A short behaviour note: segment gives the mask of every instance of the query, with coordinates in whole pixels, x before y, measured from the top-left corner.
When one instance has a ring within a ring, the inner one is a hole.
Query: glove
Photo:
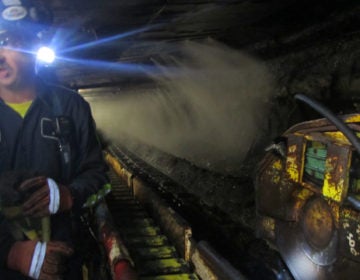
[[[138,278],[138,276],[134,269],[131,265],[127,260],[120,260],[115,264],[113,269],[114,271],[114,279],[117,280],[137,280]]]
[[[46,280],[55,279],[61,279],[62,275],[66,270],[65,262],[67,258],[73,254],[73,250],[64,243],[55,241],[51,242],[43,243],[36,241],[17,241],[11,248],[7,260],[7,264],[8,268],[21,272],[21,273],[34,279]]]
[[[25,193],[30,193],[30,197],[23,203],[23,215],[27,216],[38,217],[42,217],[72,209],[73,201],[70,190],[65,186],[58,184],[53,180],[43,176],[39,176],[41,177],[36,177],[26,180],[19,186],[18,191]]]

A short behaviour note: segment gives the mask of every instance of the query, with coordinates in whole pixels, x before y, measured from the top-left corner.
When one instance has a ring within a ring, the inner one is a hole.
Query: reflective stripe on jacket
[[[0,100],[0,173],[11,170],[28,170],[52,178],[58,182],[69,186],[74,198],[74,212],[79,211],[91,195],[97,194],[108,181],[106,174],[107,167],[103,159],[101,147],[96,136],[96,130],[89,104],[77,93],[65,88],[46,85],[39,81],[37,91],[38,95],[25,115],[24,119],[13,110]],[[62,114],[71,120],[72,126],[69,142],[71,151],[71,169],[69,175],[64,175],[58,140],[49,136],[53,135],[51,121],[56,116],[54,112],[54,100],[55,96],[62,107]],[[0,251],[0,265],[4,264],[9,246],[1,246]],[[0,231],[0,241],[7,239],[12,242],[4,226]],[[54,224],[61,228],[65,224],[55,220]],[[60,220],[68,222],[68,218],[62,218],[63,215],[58,215]]]

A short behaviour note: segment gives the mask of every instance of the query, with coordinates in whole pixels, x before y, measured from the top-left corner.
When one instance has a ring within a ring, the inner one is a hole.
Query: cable
[[[345,123],[332,112],[324,106],[316,101],[302,94],[297,94],[296,93],[295,98],[304,102],[310,106],[322,115],[337,127],[348,139],[353,146],[354,146],[360,156],[360,141],[358,137],[356,135]]]

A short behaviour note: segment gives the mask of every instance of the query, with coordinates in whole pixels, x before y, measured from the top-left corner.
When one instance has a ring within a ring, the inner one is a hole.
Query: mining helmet
[[[50,24],[52,20],[52,16],[49,9],[44,6],[38,5],[34,5],[31,0],[0,0],[0,34],[9,32],[22,33],[31,36],[41,37],[41,32],[47,29]]]

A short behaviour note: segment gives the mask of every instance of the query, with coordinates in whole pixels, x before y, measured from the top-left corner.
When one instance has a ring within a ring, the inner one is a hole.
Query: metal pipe
[[[239,280],[246,280],[247,278],[236,269],[225,259],[221,256],[205,241],[201,241],[197,244],[196,248],[202,260],[202,262],[197,262],[199,267],[200,263],[202,264],[202,268],[196,267],[197,270],[208,270],[205,275],[209,273],[218,278],[215,279]]]
[[[96,221],[98,229],[99,238],[103,245],[104,249],[105,249],[113,280],[120,280],[122,279],[133,280],[137,279],[136,273],[133,268],[134,264],[129,254],[127,249],[123,243],[113,223],[111,215],[105,203],[100,203],[96,208],[95,213]]]

